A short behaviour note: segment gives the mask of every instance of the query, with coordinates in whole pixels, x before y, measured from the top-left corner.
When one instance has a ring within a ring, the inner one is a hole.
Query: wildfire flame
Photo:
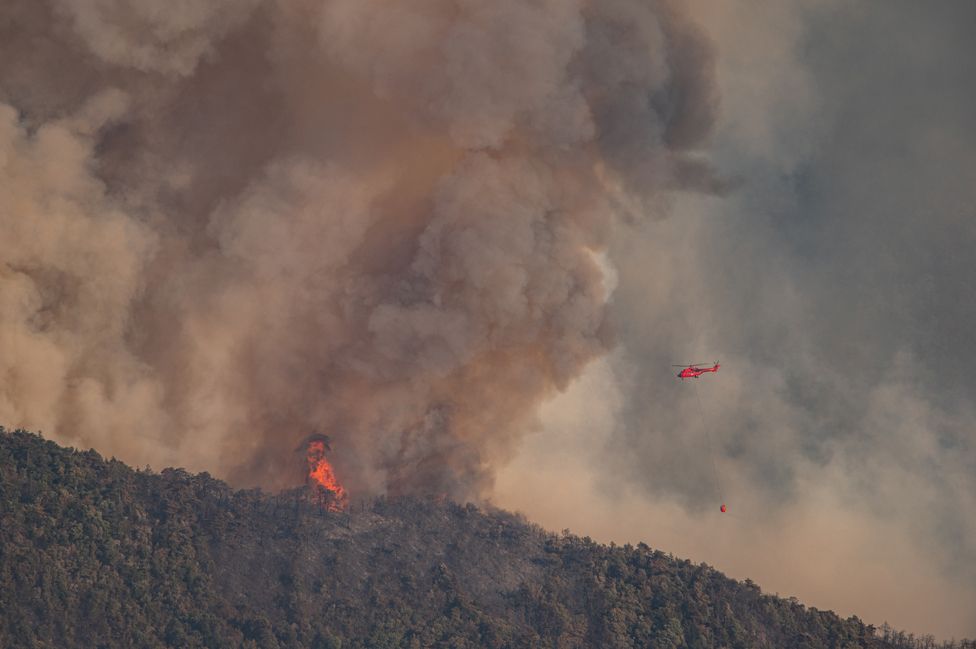
[[[316,496],[329,511],[344,511],[348,506],[348,495],[337,479],[331,466],[326,457],[326,443],[321,440],[312,440],[308,443],[306,455],[308,467],[308,484],[313,490]]]

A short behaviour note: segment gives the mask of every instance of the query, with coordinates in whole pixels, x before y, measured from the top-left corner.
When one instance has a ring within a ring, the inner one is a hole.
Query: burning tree
[[[307,484],[311,500],[331,511],[337,512],[347,510],[349,502],[346,491],[336,478],[333,469],[326,456],[327,452],[331,451],[328,437],[324,435],[312,435],[306,441]]]

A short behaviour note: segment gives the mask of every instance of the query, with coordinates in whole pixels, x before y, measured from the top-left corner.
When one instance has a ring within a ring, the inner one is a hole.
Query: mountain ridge
[[[97,452],[67,449],[27,431],[0,432],[0,647],[328,647],[864,647],[927,646],[888,631],[883,639],[871,625],[764,593],[753,582],[732,580],[709,566],[675,558],[645,545],[601,545],[585,537],[548,532],[507,511],[413,498],[359,502],[347,513],[328,512],[305,499],[300,489],[273,495],[256,490],[235,490],[206,473],[191,474],[181,469],[135,470],[115,459],[105,460]]]

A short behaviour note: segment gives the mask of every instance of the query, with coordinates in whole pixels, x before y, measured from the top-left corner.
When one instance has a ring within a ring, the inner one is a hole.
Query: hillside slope
[[[9,647],[752,647],[890,647],[856,618],[847,619],[762,593],[754,584],[732,581],[710,567],[676,559],[644,546],[609,547],[573,536],[556,536],[505,512],[416,500],[378,501],[349,513],[329,513],[302,501],[300,491],[273,497],[254,491],[236,491],[207,475],[168,469],[157,474],[135,470],[95,453],[68,450],[27,432],[0,432],[0,646]]]

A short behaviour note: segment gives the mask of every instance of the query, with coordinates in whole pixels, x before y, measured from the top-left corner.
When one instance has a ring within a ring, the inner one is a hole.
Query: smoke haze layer
[[[713,41],[722,108],[708,152],[717,165],[743,180],[735,192],[720,199],[685,194],[674,202],[671,218],[617,230],[607,251],[618,277],[610,308],[618,343],[612,354],[589,368],[572,390],[544,407],[542,434],[526,440],[518,457],[499,477],[497,500],[551,526],[568,526],[602,540],[647,543],[720,566],[736,577],[753,579],[766,590],[799,597],[806,604],[945,638],[976,636],[976,431],[973,412],[976,303],[976,101],[972,3],[760,3],[700,1],[688,6]],[[693,383],[675,380],[669,363],[721,360],[723,369],[696,382],[705,418],[701,418]]]
[[[495,465],[512,455],[515,442],[533,424],[538,403],[567,386],[611,345],[602,262],[616,220],[665,212],[667,189],[723,191],[723,185],[695,153],[710,130],[717,104],[711,47],[676,2],[554,0],[481,2],[437,0],[408,6],[375,1],[288,2],[237,0],[180,3],[10,0],[0,36],[0,305],[0,422],[40,430],[64,442],[97,448],[135,463],[176,464],[213,471],[238,483],[280,487],[296,483],[295,442],[318,430],[334,438],[336,471],[353,493],[430,493],[477,499],[490,491]]]

